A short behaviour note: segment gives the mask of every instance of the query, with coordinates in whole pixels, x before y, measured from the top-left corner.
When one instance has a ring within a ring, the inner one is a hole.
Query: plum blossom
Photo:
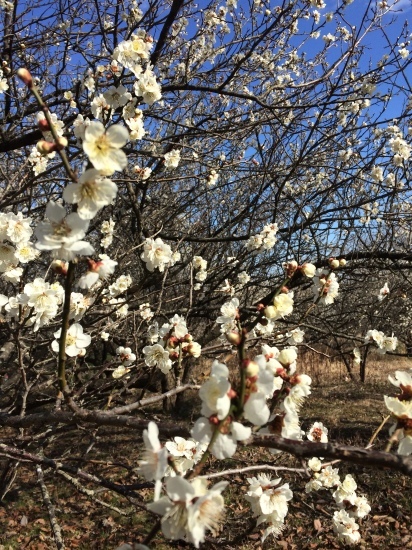
[[[180,160],[180,150],[176,149],[172,149],[171,151],[167,152],[164,156],[164,164],[165,168],[174,168],[178,167]]]
[[[65,353],[70,357],[75,357],[80,354],[84,354],[86,347],[90,345],[91,341],[91,336],[83,333],[83,327],[77,323],[72,324],[66,332]],[[59,350],[59,343],[61,335],[61,329],[54,333],[55,340],[53,341],[51,346],[53,351],[58,352]]]
[[[378,299],[380,301],[384,300],[389,293],[390,292],[389,290],[388,283],[386,282],[379,292]]]
[[[214,441],[210,448],[212,455],[221,460],[231,457],[235,454],[237,446],[237,441],[243,441],[249,438],[252,432],[250,427],[246,427],[238,422],[226,422],[221,431],[214,437]],[[196,441],[209,445],[216,429],[216,425],[210,422],[209,418],[199,417],[191,431],[192,436]]]
[[[16,300],[17,304],[33,308],[34,324],[33,328],[35,332],[41,327],[47,324],[57,315],[59,305],[63,302],[64,292],[63,287],[58,283],[51,284],[45,281],[41,278],[36,278],[32,283],[28,283],[24,286],[23,293],[17,295]]]
[[[161,489],[161,480],[164,476],[167,468],[168,452],[166,448],[162,446],[159,440],[159,430],[157,426],[154,422],[149,422],[147,429],[143,431],[143,440],[145,448],[142,459],[138,461],[139,465],[136,471],[149,481],[155,481],[155,501],[158,497]]]
[[[288,344],[293,345],[302,343],[304,339],[305,332],[299,328],[296,328],[286,333],[287,340]]]
[[[155,344],[152,346],[146,346],[142,349],[145,356],[145,364],[151,367],[156,365],[165,375],[169,372],[172,366],[172,362],[169,355],[169,351],[165,350],[164,347],[159,344]]]
[[[310,441],[314,441],[318,442],[325,443],[328,441],[328,429],[320,422],[315,422],[311,427],[307,433],[307,437]]]
[[[129,138],[129,134],[126,128],[118,124],[110,126],[106,131],[101,121],[92,121],[85,131],[85,136],[83,142],[83,149],[89,158],[95,169],[99,171],[104,175],[110,175],[117,171],[123,170],[127,164],[127,158],[125,154],[121,149],[125,145]]]
[[[70,184],[63,190],[63,197],[66,202],[70,204],[77,204],[77,213],[82,219],[89,220],[95,217],[98,211],[105,206],[112,203],[116,196],[118,188],[116,184],[109,179],[102,176],[97,169],[87,169],[79,179],[79,183]]]
[[[260,474],[256,477],[248,478],[247,480],[250,486],[245,498],[251,505],[254,516],[258,517],[257,524],[265,523],[269,523],[269,527],[265,531],[262,538],[262,543],[270,534],[278,536],[283,528],[284,520],[288,512],[288,503],[293,497],[293,493],[289,488],[289,484],[280,485],[281,479],[272,480],[267,474]]]
[[[337,535],[340,540],[349,545],[353,545],[358,543],[361,537],[359,531],[359,526],[354,519],[350,517],[346,510],[342,509],[342,510],[334,512],[333,519],[333,527],[334,531]]]
[[[240,311],[238,310],[239,304],[239,300],[236,298],[232,298],[231,300],[222,305],[221,310],[222,315],[217,318],[216,322],[222,325],[220,329],[220,333],[225,333],[236,327],[235,319],[236,320]]]
[[[78,286],[83,289],[92,287],[99,279],[104,280],[114,273],[115,268],[118,262],[112,260],[105,254],[99,254],[100,261],[89,260],[88,264],[89,268],[87,272],[79,278]]]
[[[141,258],[146,264],[147,269],[152,272],[156,269],[163,273],[167,266],[172,266],[180,258],[180,254],[178,257],[174,256],[170,246],[162,241],[160,238],[153,239],[147,237],[144,243],[143,253],[141,254]]]
[[[276,235],[278,231],[278,225],[275,223],[266,225],[260,233],[249,238],[245,245],[248,251],[251,251],[255,253],[262,253],[267,250],[270,250],[276,244],[277,240]]]
[[[290,315],[293,311],[293,307],[294,303],[293,299],[294,293],[292,292],[286,293],[288,294],[282,293],[276,296],[273,301],[273,305],[267,306],[264,311],[265,317],[271,320],[276,320],[284,317]]]
[[[211,373],[209,378],[202,386],[199,391],[199,395],[202,400],[202,405],[201,414],[208,416],[215,414],[220,421],[228,415],[231,403],[229,393],[231,386],[228,380],[229,372],[227,366],[215,360],[211,368]]]
[[[53,256],[66,260],[72,260],[78,255],[88,255],[93,254],[94,250],[90,243],[81,240],[85,235],[89,225],[89,221],[81,219],[77,213],[71,213],[66,216],[66,209],[62,206],[52,201],[47,204],[46,211],[46,215],[49,220],[48,222],[40,222],[37,226],[35,232],[37,239],[36,248],[41,251],[46,250],[51,251]]]
[[[161,92],[161,88],[156,80],[156,76],[148,65],[145,72],[139,76],[138,80],[134,83],[134,89],[136,96],[141,97],[145,103],[151,106],[155,102],[160,100],[162,96]]]
[[[116,349],[116,355],[118,355],[123,365],[123,366],[127,367],[133,363],[136,359],[136,354],[132,353],[131,348],[121,346]]]
[[[103,93],[103,95],[108,104],[112,109],[116,109],[125,105],[131,100],[132,96],[123,85],[117,86],[119,87],[113,86],[109,87],[107,91]]]
[[[200,543],[204,542],[206,530],[211,530],[215,534],[222,519],[224,510],[224,500],[221,494],[228,484],[227,482],[219,482],[208,491],[206,487],[206,480],[199,478],[189,481],[179,476],[167,478],[166,489],[167,495],[148,505],[149,510],[162,515],[162,531],[166,538],[174,540],[185,539],[192,543],[198,549]]]
[[[328,305],[333,303],[338,294],[339,286],[336,276],[334,272],[325,272],[322,268],[318,268],[315,275],[313,279],[315,299],[314,300],[321,304]]]

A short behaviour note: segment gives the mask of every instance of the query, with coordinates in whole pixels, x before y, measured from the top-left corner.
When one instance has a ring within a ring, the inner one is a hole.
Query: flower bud
[[[339,260],[332,258],[329,259],[329,264],[332,269],[336,269],[339,268],[340,265]]]
[[[225,334],[226,338],[230,344],[237,346],[239,346],[242,340],[242,338],[240,334],[236,331],[232,330],[233,331],[230,331]]]
[[[17,76],[22,80],[24,84],[28,86],[28,88],[32,88],[33,86],[33,79],[30,73],[27,69],[23,68],[21,68],[17,70]]]
[[[340,267],[342,267],[346,266],[347,262],[345,259],[340,259],[339,262]]]
[[[254,361],[250,361],[246,368],[246,375],[248,378],[252,378],[257,376],[259,372],[259,365]]]
[[[283,268],[285,269],[287,277],[289,278],[293,276],[293,275],[296,271],[298,267],[298,263],[297,262],[293,260],[294,261],[286,262],[283,264]]]
[[[37,123],[39,129],[43,132],[50,131],[50,127],[48,122],[46,118],[42,119],[39,119]]]
[[[277,359],[283,366],[287,367],[295,362],[297,358],[297,354],[295,350],[292,348],[284,348],[280,353]]]
[[[68,270],[68,263],[61,260],[54,260],[51,265],[51,267],[56,274],[66,275]]]
[[[175,336],[171,336],[168,340],[168,347],[174,349],[178,346],[179,342],[178,338]]]
[[[277,315],[277,309],[273,306],[267,306],[264,311],[264,314],[267,319],[271,319],[276,317]]]
[[[46,155],[56,151],[56,144],[54,143],[48,142],[44,140],[42,140],[37,143],[36,147],[38,152],[43,155]]]
[[[64,137],[59,137],[56,142],[56,150],[61,150],[67,146],[68,144],[68,140]]]
[[[304,263],[300,268],[304,275],[309,278],[313,278],[316,272],[316,267],[314,264],[308,263]]]

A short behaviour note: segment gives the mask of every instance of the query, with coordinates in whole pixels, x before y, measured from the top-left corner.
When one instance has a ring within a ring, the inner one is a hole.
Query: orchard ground
[[[412,359],[375,355],[368,363],[366,384],[349,380],[343,364],[307,354],[301,357],[301,370],[313,378],[313,394],[306,400],[301,416],[303,429],[308,429],[313,422],[320,420],[328,427],[330,439],[352,445],[365,446],[387,414],[383,400],[383,394],[395,394],[387,379],[388,373],[412,367]],[[245,498],[246,478],[257,474],[253,472],[228,476],[230,483],[225,492],[227,512],[222,531],[215,539],[209,538],[202,548],[223,550],[341,548],[332,530],[333,500],[326,491],[305,495],[305,474],[266,471],[274,477],[282,477],[283,482],[288,482],[294,494],[282,535],[275,541],[269,537],[263,545],[260,540],[261,531],[256,527]],[[95,486],[83,484],[87,489],[96,490],[92,499],[81,493],[69,482],[44,469],[45,481],[67,549],[114,550],[122,543],[142,542],[157,519],[118,496]],[[352,473],[358,485],[357,493],[366,495],[372,508],[371,513],[363,520],[359,520],[362,539],[359,548],[370,549],[388,548],[395,549],[412,548],[412,534],[410,530],[412,510],[411,480],[401,474],[354,465],[337,464],[340,473]],[[0,508],[0,550],[28,549],[33,550],[49,550],[55,547],[51,532],[48,513],[43,502],[35,468],[32,464],[21,463],[16,470],[9,473],[12,482]],[[70,462],[71,454],[84,457],[76,462],[86,472],[102,474],[116,483],[132,484],[141,482],[132,471],[138,462],[141,440],[130,440],[130,432],[119,429],[102,428],[94,432],[83,430],[84,438],[78,439],[79,432],[66,428],[67,432],[56,445],[50,444],[43,450],[46,456]],[[254,448],[239,448],[239,453],[222,465],[225,469],[264,464],[302,468],[299,460],[284,454],[275,456]],[[159,550],[193,547],[181,541],[166,541],[159,533],[150,546]],[[194,392],[192,402],[188,396],[185,418],[196,418],[198,404]],[[374,443],[375,448],[382,449],[386,443],[389,425],[385,424]],[[159,407],[151,410],[159,424],[166,418]],[[152,498],[152,488],[141,491],[142,503]],[[215,460],[208,472],[219,471],[219,462]],[[207,374],[205,363],[198,371]],[[102,501],[112,508],[102,506],[98,501]]]

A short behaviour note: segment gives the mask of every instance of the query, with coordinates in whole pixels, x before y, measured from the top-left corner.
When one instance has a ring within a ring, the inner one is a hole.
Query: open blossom
[[[307,438],[311,441],[325,443],[328,441],[328,429],[320,422],[315,422],[311,427],[307,433]]]
[[[162,531],[165,537],[173,540],[184,539],[190,541],[197,549],[205,539],[206,530],[211,530],[215,535],[223,516],[224,508],[224,500],[221,494],[228,484],[227,482],[219,482],[208,491],[206,487],[206,480],[199,478],[189,481],[179,476],[167,478],[166,489],[167,495],[147,506],[150,510],[162,516]]]
[[[373,342],[377,344],[378,348],[378,352],[384,354],[388,351],[395,351],[398,344],[398,339],[394,336],[386,336],[383,332],[373,329],[368,331],[365,337],[365,342],[368,343]]]
[[[106,100],[108,105],[113,109],[117,109],[118,107],[122,107],[131,100],[132,96],[123,85],[117,86],[119,87],[111,86],[105,93],[104,91],[103,95]]]
[[[231,401],[228,394],[230,390],[231,386],[228,380],[229,372],[227,366],[214,360],[211,370],[211,374],[209,378],[202,386],[199,391],[199,395],[202,400],[202,405],[201,414],[202,414],[208,417],[215,413],[219,421],[225,418],[229,412]]]
[[[85,348],[90,345],[91,341],[91,336],[83,333],[83,328],[79,323],[75,323],[69,327],[66,335],[65,350],[66,355],[70,357],[74,357],[85,352]],[[52,343],[52,350],[57,353],[59,350],[59,341],[61,334],[61,328],[54,335],[55,339]]]
[[[114,273],[115,268],[118,262],[112,260],[105,254],[99,254],[100,261],[88,260],[89,267],[88,271],[84,275],[80,277],[78,284],[79,288],[89,288],[92,286],[100,279],[104,280]]]
[[[396,371],[394,376],[389,375],[389,381],[401,390],[401,394],[397,397],[384,396],[385,404],[397,421],[391,428],[389,432],[399,440],[398,453],[402,455],[408,455],[412,454],[412,368],[407,371]],[[396,429],[396,435],[394,433]]]
[[[145,361],[146,365],[151,366],[156,366],[165,374],[170,371],[172,366],[172,362],[169,356],[169,352],[163,348],[160,344],[155,344],[152,346],[146,346],[142,349],[145,356]]]
[[[83,317],[85,313],[92,303],[94,301],[89,297],[85,296],[80,293],[72,292],[70,300],[70,310],[69,319],[72,319],[77,322]]]
[[[246,427],[242,424],[238,422],[230,422],[230,420],[214,438],[214,441],[210,448],[210,452],[217,458],[221,460],[231,457],[235,454],[237,446],[237,441],[243,441],[249,438],[252,432],[250,427]],[[216,424],[210,422],[209,418],[200,417],[196,422],[191,431],[192,437],[200,443],[208,444],[210,443],[216,427]]]
[[[340,483],[335,491],[334,490],[333,496],[337,504],[342,504],[346,501],[353,505],[356,498],[356,493],[357,485],[352,475],[348,474],[345,478],[342,483]]]
[[[208,264],[207,260],[205,260],[200,256],[194,256],[192,261],[193,263],[193,267],[202,271],[208,270],[207,269],[207,264]]]
[[[19,294],[16,299],[17,303],[27,307],[33,308],[34,320],[34,331],[47,324],[57,315],[59,305],[63,302],[64,291],[63,287],[58,283],[51,284],[45,281],[41,278],[36,278],[32,283],[28,283],[24,286],[23,293]]]
[[[85,131],[85,136],[83,142],[83,149],[89,158],[95,169],[106,175],[110,175],[117,171],[123,170],[127,164],[127,158],[125,154],[121,149],[126,143],[129,137],[129,133],[125,127],[118,124],[111,126],[106,130],[101,122],[97,121],[92,121]]]
[[[336,276],[334,272],[325,272],[321,267],[316,271],[316,275],[313,279],[315,299],[318,303],[327,305],[333,303],[338,294],[339,286]]]
[[[161,445],[159,439],[159,430],[157,426],[154,422],[149,422],[147,429],[143,431],[143,440],[145,448],[142,459],[139,462],[139,467],[135,470],[147,480],[156,482],[155,491],[155,499],[156,501],[160,493],[161,485],[161,479],[164,477],[167,467],[168,452],[166,448]]]
[[[354,519],[350,517],[346,510],[342,509],[342,510],[334,512],[333,519],[333,528],[339,539],[345,542],[346,544],[351,545],[358,543],[361,537],[359,531],[359,526]]]
[[[225,333],[229,331],[233,328],[235,328],[235,319],[237,319],[239,312],[238,308],[239,306],[239,300],[236,298],[232,298],[231,300],[222,305],[221,310],[222,315],[217,318],[216,322],[222,325],[220,331],[221,333]]]
[[[287,333],[286,334],[288,344],[293,345],[302,343],[304,339],[305,332],[299,328],[296,328]]]
[[[102,176],[97,169],[87,169],[79,179],[79,183],[74,184],[70,184],[63,190],[63,197],[66,202],[70,204],[77,204],[77,212],[81,219],[89,220],[96,216],[97,212],[103,207],[112,203],[116,196],[117,192],[117,185],[109,179]]]
[[[61,259],[70,260],[74,259],[78,255],[88,255],[93,254],[94,250],[90,243],[81,240],[85,235],[89,225],[89,221],[81,219],[77,213],[71,213],[66,216],[66,209],[62,206],[50,200],[46,208],[46,215],[49,220],[48,222],[40,222],[37,226],[35,232],[37,239],[36,248],[41,251],[46,250],[52,251],[53,256]]]
[[[109,295],[115,297],[123,293],[129,288],[132,283],[132,279],[130,275],[122,275],[117,278],[115,282],[110,285],[109,284],[108,291]]]
[[[136,359],[136,354],[132,353],[131,348],[128,347],[126,348],[122,346],[116,349],[116,353],[119,357],[119,358],[122,362],[123,366],[127,367],[128,366],[132,364]]]
[[[378,297],[379,301],[381,301],[390,293],[387,281],[381,289],[380,289]]]
[[[288,511],[288,502],[293,498],[293,494],[288,484],[280,485],[281,479],[272,480],[267,474],[260,474],[256,477],[248,478],[249,488],[246,495],[246,499],[251,505],[254,516],[258,517],[257,524],[269,523],[269,527],[265,531],[262,538],[263,542],[270,534],[278,536],[283,529],[284,521]]]
[[[252,251],[255,253],[261,253],[266,250],[270,250],[276,244],[277,240],[276,235],[278,231],[278,225],[274,223],[265,226],[261,232],[261,233],[250,237],[245,245],[248,251]]]
[[[172,149],[172,150],[165,154],[164,157],[164,162],[165,168],[174,168],[178,167],[180,160],[180,150],[176,149]]]
[[[142,72],[141,63],[148,60],[150,52],[153,46],[153,40],[146,40],[145,33],[139,30],[130,38],[132,39],[120,42],[116,47],[113,53],[113,59],[115,60],[126,68],[130,70],[137,76]]]
[[[10,265],[16,263],[15,251],[14,247],[6,243],[2,242],[0,245],[0,272],[6,272]]]
[[[134,89],[136,96],[143,98],[143,101],[149,105],[153,105],[153,103],[160,100],[162,96],[161,92],[161,88],[157,81],[155,75],[149,67],[147,67],[145,72],[139,76],[138,80],[134,83]]]
[[[32,219],[30,218],[25,218],[21,212],[15,214],[11,212],[6,213],[0,213],[0,240],[4,241],[6,239],[18,245],[28,242],[33,232],[31,227]]]
[[[171,265],[174,263],[172,250],[170,246],[162,241],[159,237],[155,239],[147,238],[144,243],[144,251],[141,256],[141,258],[146,264],[147,269],[152,272],[157,268],[161,272],[163,272],[166,266]]]

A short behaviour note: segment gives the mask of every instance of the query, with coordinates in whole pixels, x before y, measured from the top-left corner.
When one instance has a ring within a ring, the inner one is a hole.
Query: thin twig
[[[49,519],[57,549],[60,550],[64,550],[65,546],[62,535],[61,529],[55,515],[55,507],[52,502],[49,495],[47,488],[44,482],[43,470],[40,464],[37,464],[36,468],[38,480],[41,490],[44,503],[48,511]]]

